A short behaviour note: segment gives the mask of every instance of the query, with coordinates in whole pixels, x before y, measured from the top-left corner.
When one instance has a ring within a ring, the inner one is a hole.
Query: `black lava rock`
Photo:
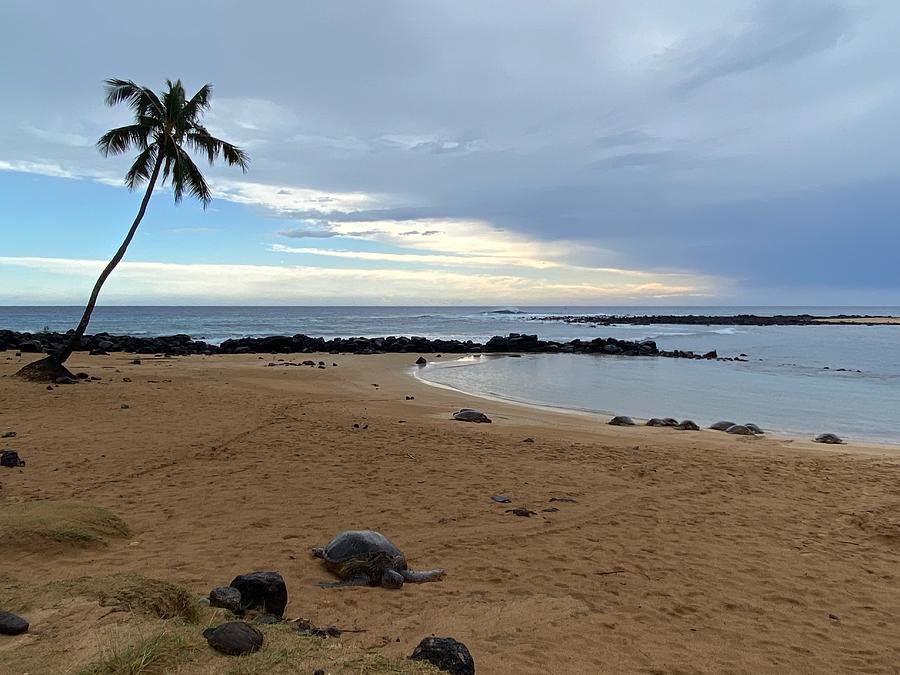
[[[287,603],[287,592],[283,577],[276,571],[257,571],[236,577],[229,585],[240,592],[242,609],[257,609],[264,613],[273,614],[281,618]]]
[[[219,587],[215,588],[210,592],[209,597],[210,607],[224,608],[236,614],[240,614],[243,612],[242,607],[242,597],[240,591],[236,588],[230,586],[226,587]]]
[[[262,647],[264,640],[262,633],[256,628],[244,622],[229,622],[213,628],[209,628],[203,631],[203,637],[205,637],[212,648],[224,654],[238,656],[247,654],[257,651]]]
[[[9,468],[13,468],[25,466],[24,460],[21,460],[17,452],[13,450],[3,450],[0,454],[0,466]]]
[[[29,627],[29,623],[23,618],[10,612],[0,611],[0,634],[7,635],[18,635],[27,631]]]
[[[465,645],[452,638],[429,637],[422,640],[408,659],[426,661],[440,669],[453,675],[475,675],[475,663],[469,651]]]

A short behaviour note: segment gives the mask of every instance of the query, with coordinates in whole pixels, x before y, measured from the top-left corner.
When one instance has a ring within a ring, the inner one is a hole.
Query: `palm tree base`
[[[74,379],[74,375],[63,365],[56,360],[52,355],[33,362],[25,366],[15,373],[16,377],[33,382],[45,382],[52,383],[62,377]]]

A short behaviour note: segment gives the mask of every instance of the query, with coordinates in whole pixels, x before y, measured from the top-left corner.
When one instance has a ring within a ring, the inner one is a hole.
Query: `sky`
[[[158,189],[124,261],[105,284],[100,304],[677,305],[900,305],[900,41],[900,3],[890,0],[491,1],[339,1],[324,3],[157,0],[151,13],[135,3],[3,0],[0,20],[0,305],[81,304],[130,225],[142,196],[122,186],[130,157],[103,158],[94,143],[105,130],[130,123],[128,107],[105,107],[102,81],[115,76],[160,90],[166,78],[181,79],[190,93],[209,81],[215,90],[206,124],[213,133],[244,148],[252,160],[247,174],[225,166],[205,167],[215,198],[208,209],[187,200],[175,207],[171,191]]]

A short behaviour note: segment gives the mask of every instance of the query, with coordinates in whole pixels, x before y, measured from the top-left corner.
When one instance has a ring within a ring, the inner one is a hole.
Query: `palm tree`
[[[87,328],[101,288],[108,277],[122,259],[145,213],[148,203],[161,173],[163,186],[170,179],[176,205],[186,192],[200,200],[205,210],[213,196],[206,181],[185,148],[191,149],[205,156],[211,164],[221,155],[229,166],[239,166],[245,173],[250,159],[242,150],[211,135],[201,123],[203,115],[210,107],[212,85],[206,83],[192,98],[187,99],[181,80],[166,80],[166,89],[158,95],[148,88],[139,86],[130,80],[110,79],[105,82],[106,105],[128,104],[134,116],[133,124],[110,130],[98,140],[97,147],[104,156],[123,154],[133,147],[139,151],[125,178],[126,186],[132,191],[146,182],[147,186],[137,214],[122,244],[97,279],[80,322],[68,341],[62,349],[21,369],[17,374],[27,379],[45,381],[71,375],[63,365],[77,347]]]

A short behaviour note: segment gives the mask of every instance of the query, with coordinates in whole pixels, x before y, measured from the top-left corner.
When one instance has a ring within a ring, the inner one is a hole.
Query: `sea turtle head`
[[[381,585],[386,588],[394,589],[398,589],[402,587],[404,583],[404,577],[399,572],[389,569],[384,571],[381,580]]]

